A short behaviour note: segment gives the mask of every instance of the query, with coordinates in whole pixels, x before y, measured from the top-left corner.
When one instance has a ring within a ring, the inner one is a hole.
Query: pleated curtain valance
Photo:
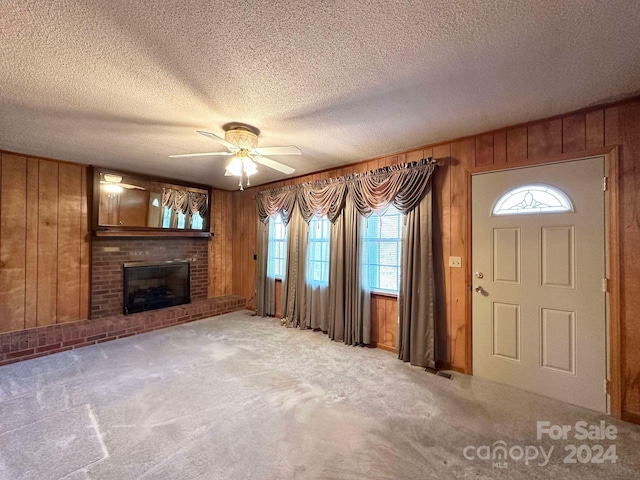
[[[269,218],[280,214],[284,223],[288,224],[295,205],[297,204],[304,220],[308,222],[314,216],[321,217],[326,215],[333,224],[344,210],[346,194],[350,195],[358,212],[366,218],[373,213],[383,213],[391,203],[401,212],[406,213],[413,209],[420,201],[427,190],[435,165],[431,158],[414,162],[385,167],[370,172],[360,173],[328,180],[302,184],[278,189],[261,191],[256,195],[258,215],[261,222],[267,223]]]
[[[207,212],[207,195],[203,193],[194,192],[183,190],[164,188],[162,198],[162,207],[170,208],[175,212],[179,212],[185,214],[189,212],[192,214],[198,213],[204,218]]]

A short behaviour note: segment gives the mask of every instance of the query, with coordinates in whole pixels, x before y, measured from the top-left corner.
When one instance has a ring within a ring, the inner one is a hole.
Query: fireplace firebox
[[[183,304],[190,303],[190,260],[176,260],[163,262],[129,262],[124,264],[124,286],[123,297],[124,313],[128,314],[168,307]]]

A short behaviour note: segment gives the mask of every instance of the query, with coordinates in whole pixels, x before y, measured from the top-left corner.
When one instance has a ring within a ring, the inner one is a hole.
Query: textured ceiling
[[[220,145],[194,132],[199,128],[223,135],[222,126],[231,121],[250,123],[261,130],[260,146],[295,144],[303,150],[303,156],[275,158],[295,168],[297,175],[551,115],[640,92],[640,2],[627,0],[594,1],[510,0],[283,1],[119,0],[1,0],[0,5],[0,149],[207,183],[220,188],[235,189],[235,180],[223,177],[225,157],[169,159],[168,154],[225,150]],[[282,178],[280,173],[261,166],[253,180],[256,185]]]

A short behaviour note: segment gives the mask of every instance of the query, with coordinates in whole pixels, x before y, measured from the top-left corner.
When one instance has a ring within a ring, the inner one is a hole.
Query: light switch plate
[[[454,256],[450,256],[449,259],[449,267],[456,268],[461,268],[461,257]]]

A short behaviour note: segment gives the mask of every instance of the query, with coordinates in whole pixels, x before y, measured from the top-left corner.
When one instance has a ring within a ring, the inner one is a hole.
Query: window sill
[[[371,290],[370,292],[372,296],[373,295],[380,297],[384,297],[397,299],[399,294],[395,293],[382,291],[376,290]]]

